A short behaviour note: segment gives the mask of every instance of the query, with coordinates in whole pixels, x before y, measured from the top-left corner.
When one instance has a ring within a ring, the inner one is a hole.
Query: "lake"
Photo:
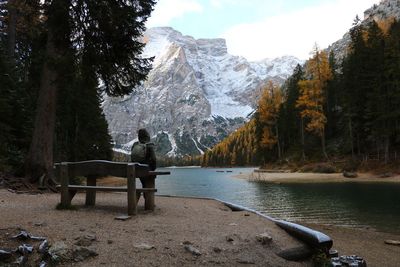
[[[356,183],[290,184],[286,185],[270,184],[259,182],[252,182],[234,177],[235,175],[253,172],[253,168],[233,168],[229,169],[199,168],[162,168],[158,170],[166,170],[171,171],[171,175],[158,177],[156,183],[159,195],[191,196],[216,198],[244,206],[261,212],[273,217],[293,221],[340,225],[349,227],[370,228],[385,232],[400,233],[400,184],[364,184]]]

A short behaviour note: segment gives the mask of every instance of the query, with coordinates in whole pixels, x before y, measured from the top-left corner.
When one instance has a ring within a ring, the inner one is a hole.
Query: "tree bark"
[[[37,182],[41,176],[45,175],[45,184],[53,175],[52,171],[53,163],[53,149],[54,133],[56,113],[57,87],[56,81],[57,79],[57,74],[54,68],[51,64],[56,58],[56,53],[53,38],[53,34],[49,28],[47,39],[46,50],[46,60],[43,66],[41,77],[34,127],[32,139],[26,163],[26,175],[30,182]]]
[[[281,146],[280,142],[279,133],[278,127],[279,126],[275,125],[276,134],[277,142],[278,155],[278,159],[281,160],[282,155],[281,154]]]
[[[350,116],[349,121],[349,132],[351,145],[352,159],[354,159],[354,147],[353,140],[352,125],[352,121]]]
[[[306,158],[305,155],[305,143],[304,128],[304,120],[305,119],[301,118],[301,136],[302,152],[302,159],[304,162]]]
[[[326,151],[325,136],[325,130],[323,129],[321,137],[321,141],[323,156],[324,154],[325,159],[329,159]]]
[[[16,4],[16,0],[9,0],[8,3],[7,7],[8,11],[8,15],[7,36],[7,51],[9,59],[11,66],[15,66],[15,55],[16,35],[16,29],[17,15]]]

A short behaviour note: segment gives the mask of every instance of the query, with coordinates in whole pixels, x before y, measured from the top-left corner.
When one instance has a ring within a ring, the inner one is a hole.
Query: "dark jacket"
[[[140,163],[149,165],[150,170],[155,170],[156,168],[156,157],[155,153],[154,148],[155,145],[152,143],[150,143],[150,136],[148,132],[144,129],[140,129],[138,132],[138,137],[139,143],[146,144],[146,153],[145,160],[142,162],[138,162]]]

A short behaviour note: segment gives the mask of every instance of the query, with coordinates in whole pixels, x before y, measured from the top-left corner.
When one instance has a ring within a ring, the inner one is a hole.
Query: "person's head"
[[[150,136],[146,129],[143,128],[138,130],[138,138],[139,142],[144,143],[146,143],[150,141]]]

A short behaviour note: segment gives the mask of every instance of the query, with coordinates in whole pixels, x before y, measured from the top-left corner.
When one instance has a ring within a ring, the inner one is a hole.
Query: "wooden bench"
[[[115,162],[100,160],[90,160],[92,161],[72,162],[63,162],[55,164],[56,177],[59,177],[61,194],[61,204],[64,208],[70,206],[73,198],[78,191],[86,191],[86,198],[85,205],[91,206],[95,205],[96,199],[96,191],[104,191],[127,192],[128,211],[128,215],[135,215],[137,212],[137,194],[146,193],[145,204],[145,209],[150,210],[154,210],[154,194],[158,190],[155,188],[136,188],[136,178],[151,179],[151,184],[155,185],[154,180],[157,175],[163,175],[170,174],[170,172],[162,172],[150,171],[148,165],[136,163]],[[96,186],[97,178],[107,176],[127,177],[127,187],[122,187]],[[70,177],[82,176],[87,178],[86,185],[69,185]]]

